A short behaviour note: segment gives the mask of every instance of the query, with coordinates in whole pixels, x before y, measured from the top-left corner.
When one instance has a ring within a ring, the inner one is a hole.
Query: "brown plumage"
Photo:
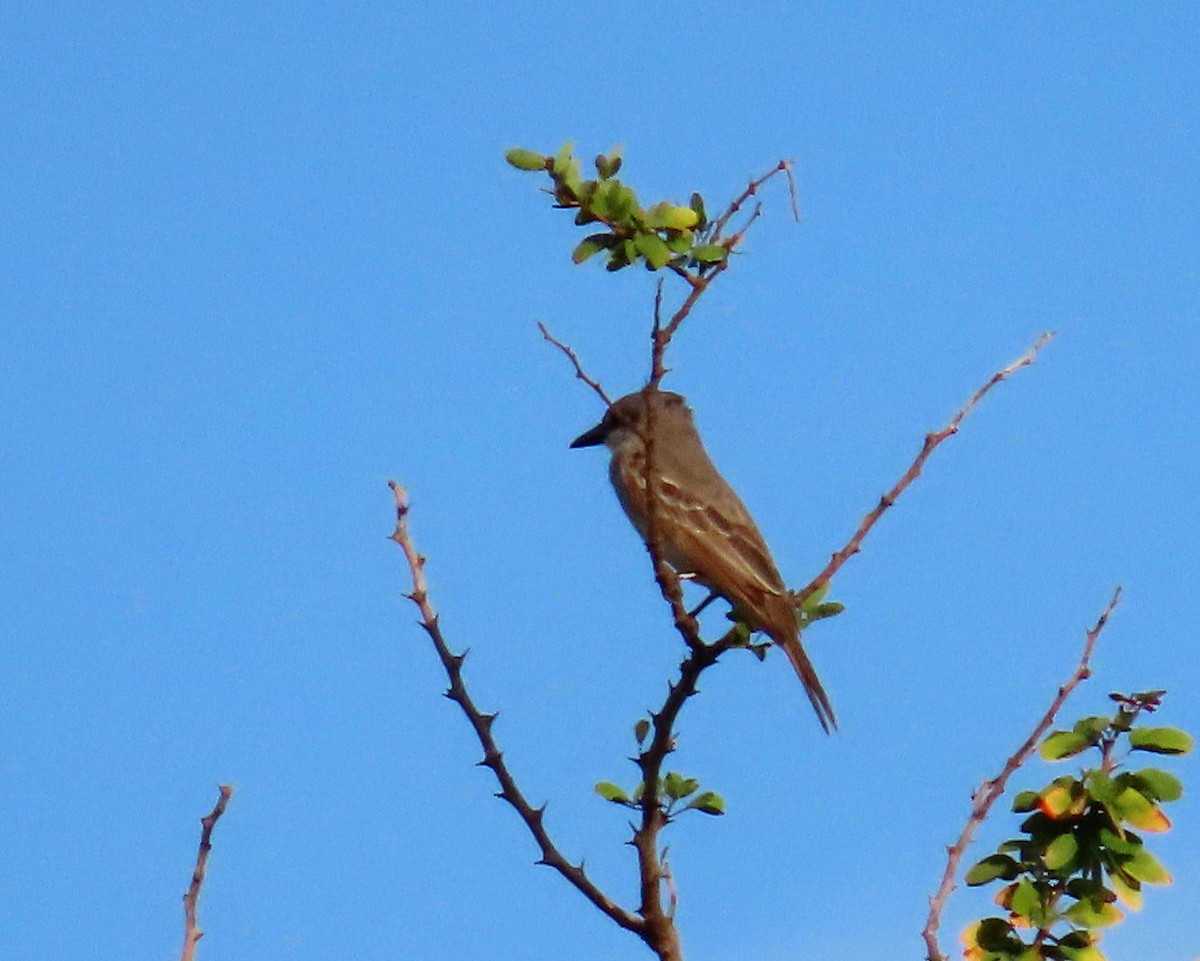
[[[626,514],[643,538],[647,539],[646,438],[651,440],[658,501],[654,522],[663,557],[679,573],[692,575],[696,581],[731,603],[738,617],[767,635],[784,650],[798,676],[825,731],[837,726],[833,709],[808,656],[801,645],[796,610],[763,537],[739,497],[720,475],[705,451],[684,398],[676,393],[658,391],[628,394],[612,404],[602,421],[570,444],[574,448],[604,444],[611,450],[610,478]]]

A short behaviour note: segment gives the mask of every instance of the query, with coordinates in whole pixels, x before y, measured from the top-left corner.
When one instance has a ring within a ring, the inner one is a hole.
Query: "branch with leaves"
[[[1065,702],[1078,686],[1091,676],[1091,659],[1100,636],[1120,601],[1121,589],[1118,585],[1105,609],[1095,623],[1086,633],[1084,647],[1079,661],[1071,676],[1059,688],[1049,707],[1032,732],[1015,752],[1008,758],[999,774],[980,785],[972,795],[971,813],[957,840],[947,850],[947,864],[936,892],[930,899],[930,910],[922,933],[930,961],[948,961],[938,945],[937,936],[946,902],[954,887],[954,881],[967,848],[994,805],[1003,794],[1012,775],[1033,756],[1039,741],[1051,727]]]
[[[1194,748],[1190,735],[1174,727],[1137,726],[1142,715],[1158,711],[1165,691],[1156,691],[1109,695],[1118,704],[1114,715],[1085,717],[1068,730],[1053,731],[1041,744],[1040,754],[1046,761],[1060,761],[1091,751],[1099,755],[1098,763],[1075,774],[1057,777],[1039,791],[1025,790],[1014,797],[1012,812],[1024,816],[1017,837],[1002,842],[996,853],[982,859],[964,877],[970,887],[1004,881],[994,900],[1007,916],[986,918],[970,926],[963,934],[968,961],[1106,961],[1100,947],[1102,930],[1125,917],[1118,903],[1131,910],[1141,909],[1144,885],[1171,884],[1170,874],[1135,831],[1159,834],[1172,826],[1161,806],[1182,796],[1182,783],[1171,773],[1151,766],[1129,771],[1124,765],[1136,751],[1168,756],[1186,754]]]

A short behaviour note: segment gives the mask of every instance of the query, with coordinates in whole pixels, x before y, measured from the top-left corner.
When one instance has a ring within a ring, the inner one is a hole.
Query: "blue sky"
[[[803,224],[774,189],[739,259],[682,330],[667,385],[688,395],[713,456],[755,514],[788,580],[806,583],[909,462],[923,437],[1046,328],[1059,333],[1040,361],[991,395],[834,582],[847,612],[805,639],[843,723],[826,739],[782,658],[728,657],[685,712],[675,766],[726,796],[728,817],[684,819],[669,835],[688,958],[922,957],[917,931],[972,788],[1021,741],[1077,659],[1085,630],[1119,581],[1127,592],[1068,716],[1107,710],[1107,691],[1169,687],[1161,720],[1200,732],[1200,667],[1195,628],[1200,459],[1199,14],[1189,5],[630,4],[600,6],[39,4],[5,12],[0,38],[3,108],[0,401],[0,594],[8,640],[0,649],[0,955],[7,959],[175,957],[199,822],[226,780],[237,792],[219,829],[201,909],[203,959],[648,957],[546,868],[493,787],[408,604],[385,480],[404,482],[447,639],[472,651],[466,670],[515,771],[564,850],[626,905],[636,900],[625,819],[591,792],[596,780],[632,781],[632,723],[662,695],[681,652],[637,541],[608,489],[602,452],[566,449],[601,411],[535,329],[544,320],[617,395],[643,377],[653,278],[569,264],[574,229],[501,154],[514,143],[549,151],[572,139],[585,156],[621,143],[628,176],[647,200],[703,192],[714,209],[782,157],[796,160]],[[1170,766],[1193,787],[1155,847],[1177,880],[1106,938],[1111,957],[1190,961],[1200,955],[1200,769],[1187,758]],[[945,948],[988,901],[967,892],[947,912]],[[984,828],[975,855],[1008,835],[1003,819]],[[1060,771],[1036,765],[1015,786],[1038,786]]]

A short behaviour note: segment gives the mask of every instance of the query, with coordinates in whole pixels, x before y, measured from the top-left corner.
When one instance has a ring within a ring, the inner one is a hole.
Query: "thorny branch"
[[[1053,331],[1041,334],[1025,354],[992,376],[958,411],[947,425],[940,430],[926,435],[922,448],[906,472],[895,485],[882,496],[878,504],[864,518],[846,545],[832,555],[826,567],[805,587],[793,595],[797,604],[801,604],[828,581],[852,556],[860,551],[863,540],[881,517],[921,473],[927,460],[938,446],[957,432],[962,422],[989,391],[1021,369],[1034,363],[1039,352],[1054,336]]]
[[[479,763],[492,771],[502,789],[496,794],[515,809],[538,845],[541,855],[538,862],[556,870],[594,905],[620,926],[645,938],[645,921],[617,904],[592,882],[581,865],[572,865],[555,845],[544,827],[545,805],[535,808],[527,800],[519,788],[492,734],[492,726],[498,714],[486,714],[476,706],[465,685],[462,675],[462,664],[466,655],[452,653],[442,635],[438,618],[430,602],[424,570],[425,559],[416,549],[409,534],[407,522],[409,507],[404,489],[394,481],[389,481],[395,501],[397,521],[391,537],[402,549],[411,572],[413,591],[405,595],[417,606],[421,616],[420,624],[430,638],[451,684],[445,695],[460,707],[474,730],[484,752],[484,757]]]
[[[1009,779],[1034,753],[1040,740],[1053,724],[1058,712],[1072,692],[1091,675],[1090,660],[1099,637],[1120,600],[1122,588],[1118,585],[1105,609],[1096,622],[1087,632],[1082,655],[1073,673],[1059,689],[1050,706],[1032,732],[1013,755],[1008,758],[1001,771],[995,778],[984,781],[972,794],[970,815],[956,842],[947,848],[947,864],[937,891],[930,899],[930,910],[922,933],[929,961],[949,961],[937,942],[937,935],[946,901],[954,888],[954,881],[963,857],[976,832],[997,800],[1004,794]]]
[[[211,812],[201,819],[202,829],[197,860],[189,887],[183,898],[185,918],[183,947],[180,961],[194,961],[197,945],[203,935],[197,924],[197,909],[199,897],[205,877],[208,857],[211,850],[211,836],[216,823],[224,813],[233,792],[232,786],[223,785],[219,786],[219,798]]]

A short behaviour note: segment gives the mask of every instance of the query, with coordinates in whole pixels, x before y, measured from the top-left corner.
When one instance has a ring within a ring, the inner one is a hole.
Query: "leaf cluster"
[[[1153,691],[1130,695],[1110,695],[1119,705],[1115,715],[1085,717],[1069,731],[1054,731],[1041,743],[1042,758],[1057,762],[1095,749],[1100,755],[1099,766],[1056,778],[1040,791],[1023,791],[1014,798],[1013,812],[1024,815],[1019,836],[1006,841],[967,872],[966,883],[972,886],[1004,881],[994,900],[1008,916],[987,918],[973,924],[963,934],[968,961],[1104,961],[1099,930],[1124,919],[1122,908],[1140,909],[1144,884],[1170,884],[1171,876],[1133,829],[1148,832],[1165,832],[1171,825],[1160,805],[1180,798],[1183,788],[1176,776],[1156,768],[1121,770],[1117,749],[1172,755],[1190,752],[1193,740],[1182,730],[1168,727],[1134,727],[1139,714],[1156,710],[1165,691]]]
[[[589,234],[575,248],[571,257],[577,265],[603,252],[609,272],[640,263],[652,272],[668,268],[697,277],[729,256],[729,247],[719,241],[709,221],[701,194],[693,193],[687,206],[664,200],[647,207],[640,203],[634,190],[616,176],[623,164],[619,148],[595,157],[596,178],[585,180],[580,160],[575,157],[570,142],[553,155],[544,155],[521,147],[506,151],[506,161],[518,170],[548,173],[552,183],[551,192],[556,208],[576,210],[575,223],[580,226],[599,224],[606,229]]]
[[[650,782],[654,785],[652,800],[659,808],[668,823],[684,811],[693,810],[716,816],[725,814],[725,801],[720,795],[712,791],[700,791],[701,785],[698,779],[685,776],[677,772],[670,771]],[[629,792],[612,782],[605,781],[595,784],[595,791],[607,801],[633,809],[642,809],[645,798],[646,782],[641,782]],[[643,717],[634,725],[635,740],[643,746],[652,728],[651,721]]]
[[[696,810],[706,814],[717,816],[725,814],[725,801],[720,795],[712,791],[701,791],[699,779],[685,776],[676,772],[670,772],[658,779],[656,795],[667,821],[672,820],[685,810]],[[639,784],[629,792],[612,782],[605,782],[595,784],[596,793],[608,801],[633,809],[641,809],[645,784]]]

